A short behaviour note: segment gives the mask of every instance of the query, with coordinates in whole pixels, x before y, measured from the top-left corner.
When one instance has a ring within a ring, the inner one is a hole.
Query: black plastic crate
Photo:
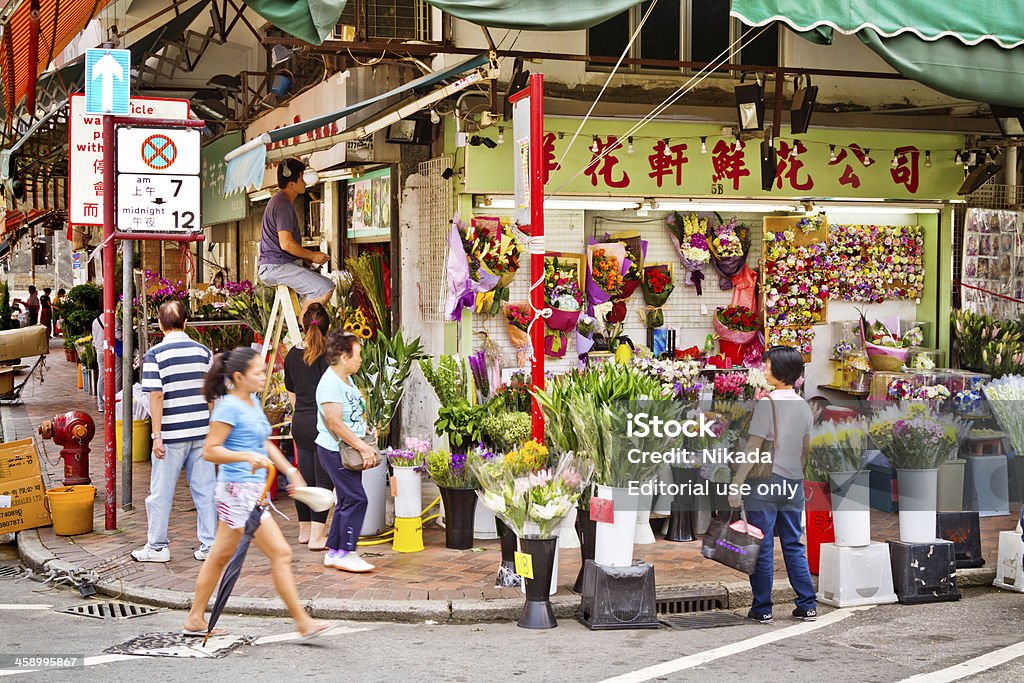
[[[931,543],[919,543],[911,544],[889,540],[892,571],[895,590],[900,604],[916,604],[936,602],[958,601],[961,597],[956,580],[956,561],[954,544],[948,541],[938,540]]]
[[[869,471],[870,503],[871,508],[882,512],[893,513],[898,511],[898,487],[896,469],[890,466],[871,463],[865,468]]]
[[[585,562],[582,597],[577,619],[592,630],[635,629],[655,629],[660,627],[656,606],[655,574],[653,565],[637,561],[630,567],[608,567],[596,564],[592,559]]]
[[[980,524],[980,515],[976,512],[937,512],[936,534],[938,538],[953,542],[956,561],[956,568],[975,568],[984,566],[985,562],[982,554]]]

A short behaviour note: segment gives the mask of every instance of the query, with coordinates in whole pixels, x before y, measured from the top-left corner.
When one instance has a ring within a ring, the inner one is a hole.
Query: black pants
[[[317,455],[315,444],[306,444],[300,445],[297,441],[293,441],[297,453],[298,467],[303,478],[309,486],[316,486],[330,490],[334,488],[331,478],[322,465]],[[306,505],[296,500],[295,505],[298,518],[300,522],[309,522],[326,523],[328,511],[317,512],[312,510]],[[304,448],[303,445],[311,445],[310,449]]]

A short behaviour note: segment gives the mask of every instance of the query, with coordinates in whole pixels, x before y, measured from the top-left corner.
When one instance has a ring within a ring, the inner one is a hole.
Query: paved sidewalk
[[[97,435],[91,444],[90,471],[97,493],[94,533],[72,537],[55,536],[51,527],[19,534],[19,547],[26,562],[37,567],[47,563],[95,571],[101,591],[134,600],[181,608],[189,605],[200,563],[191,556],[195,546],[195,512],[184,478],[179,482],[170,527],[172,561],[165,564],[143,564],[132,561],[128,553],[146,542],[145,498],[148,492],[150,463],[135,463],[132,511],[118,510],[118,530],[104,532],[103,427],[94,398],[75,388],[75,366],[65,361],[57,339],[50,357],[43,385],[33,381],[25,388],[23,405],[2,408],[5,440],[33,436],[37,425],[57,412],[84,410],[97,421]],[[517,618],[523,602],[519,591],[493,587],[501,554],[498,540],[479,541],[471,552],[444,549],[444,531],[431,522],[424,531],[425,551],[412,554],[394,553],[388,544],[360,550],[378,569],[367,575],[345,574],[322,566],[323,553],[311,551],[296,542],[297,528],[292,502],[285,497],[276,504],[291,520],[274,515],[293,545],[295,574],[299,592],[313,613],[322,617],[449,621]],[[749,586],[745,576],[700,557],[700,542],[674,543],[659,540],[656,544],[636,546],[636,558],[655,564],[659,596],[684,588],[711,588],[728,594],[727,606],[734,609],[750,604]],[[285,613],[270,580],[269,563],[256,549],[250,553],[228,609],[250,613]],[[572,615],[579,600],[570,590],[579,568],[579,549],[563,549],[559,556],[558,591],[553,601],[560,616]],[[965,572],[962,580],[991,584],[999,530],[1014,528],[1017,516],[982,519],[982,531],[987,568]],[[38,439],[52,487],[60,485],[62,466],[57,445]],[[873,539],[881,541],[898,538],[897,516],[873,512]],[[791,597],[779,553],[776,585],[780,601]]]

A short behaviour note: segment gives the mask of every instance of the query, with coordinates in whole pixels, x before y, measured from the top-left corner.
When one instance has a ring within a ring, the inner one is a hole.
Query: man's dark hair
[[[184,306],[181,301],[176,300],[163,303],[160,307],[158,317],[161,327],[165,330],[184,330],[187,319],[187,313]]]
[[[765,361],[771,361],[771,374],[784,384],[792,386],[804,373],[804,362],[801,353],[795,348],[784,346],[776,346],[769,349],[764,356]]]
[[[29,285],[28,288],[28,292],[31,294],[36,292],[36,287],[33,285]]]
[[[277,181],[279,189],[285,189],[290,183],[299,181],[306,167],[304,163],[295,158],[288,158],[281,162],[277,168]]]

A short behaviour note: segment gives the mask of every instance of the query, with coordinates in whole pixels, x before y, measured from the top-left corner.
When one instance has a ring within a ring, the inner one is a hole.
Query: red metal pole
[[[531,74],[530,79],[530,173],[531,241],[543,246],[544,230],[544,154],[543,145],[544,129],[543,74]],[[544,325],[539,321],[532,326],[531,337],[533,356],[531,385],[534,390],[543,390],[545,385],[544,346]],[[543,444],[544,438],[544,419],[538,403],[534,397],[531,408],[533,438]],[[531,249],[530,279],[533,283],[544,275],[544,248]],[[545,308],[543,286],[531,288],[531,304],[536,311]]]
[[[105,530],[110,531],[116,529],[116,452],[115,375],[115,332],[116,280],[114,276],[116,268],[115,213],[115,197],[116,185],[115,162],[116,156],[115,121],[113,116],[103,116],[104,153],[103,158],[103,245],[102,262],[104,286],[103,291],[103,321],[105,342],[103,360],[104,394],[103,398],[105,447],[104,460],[106,486],[105,493]]]

